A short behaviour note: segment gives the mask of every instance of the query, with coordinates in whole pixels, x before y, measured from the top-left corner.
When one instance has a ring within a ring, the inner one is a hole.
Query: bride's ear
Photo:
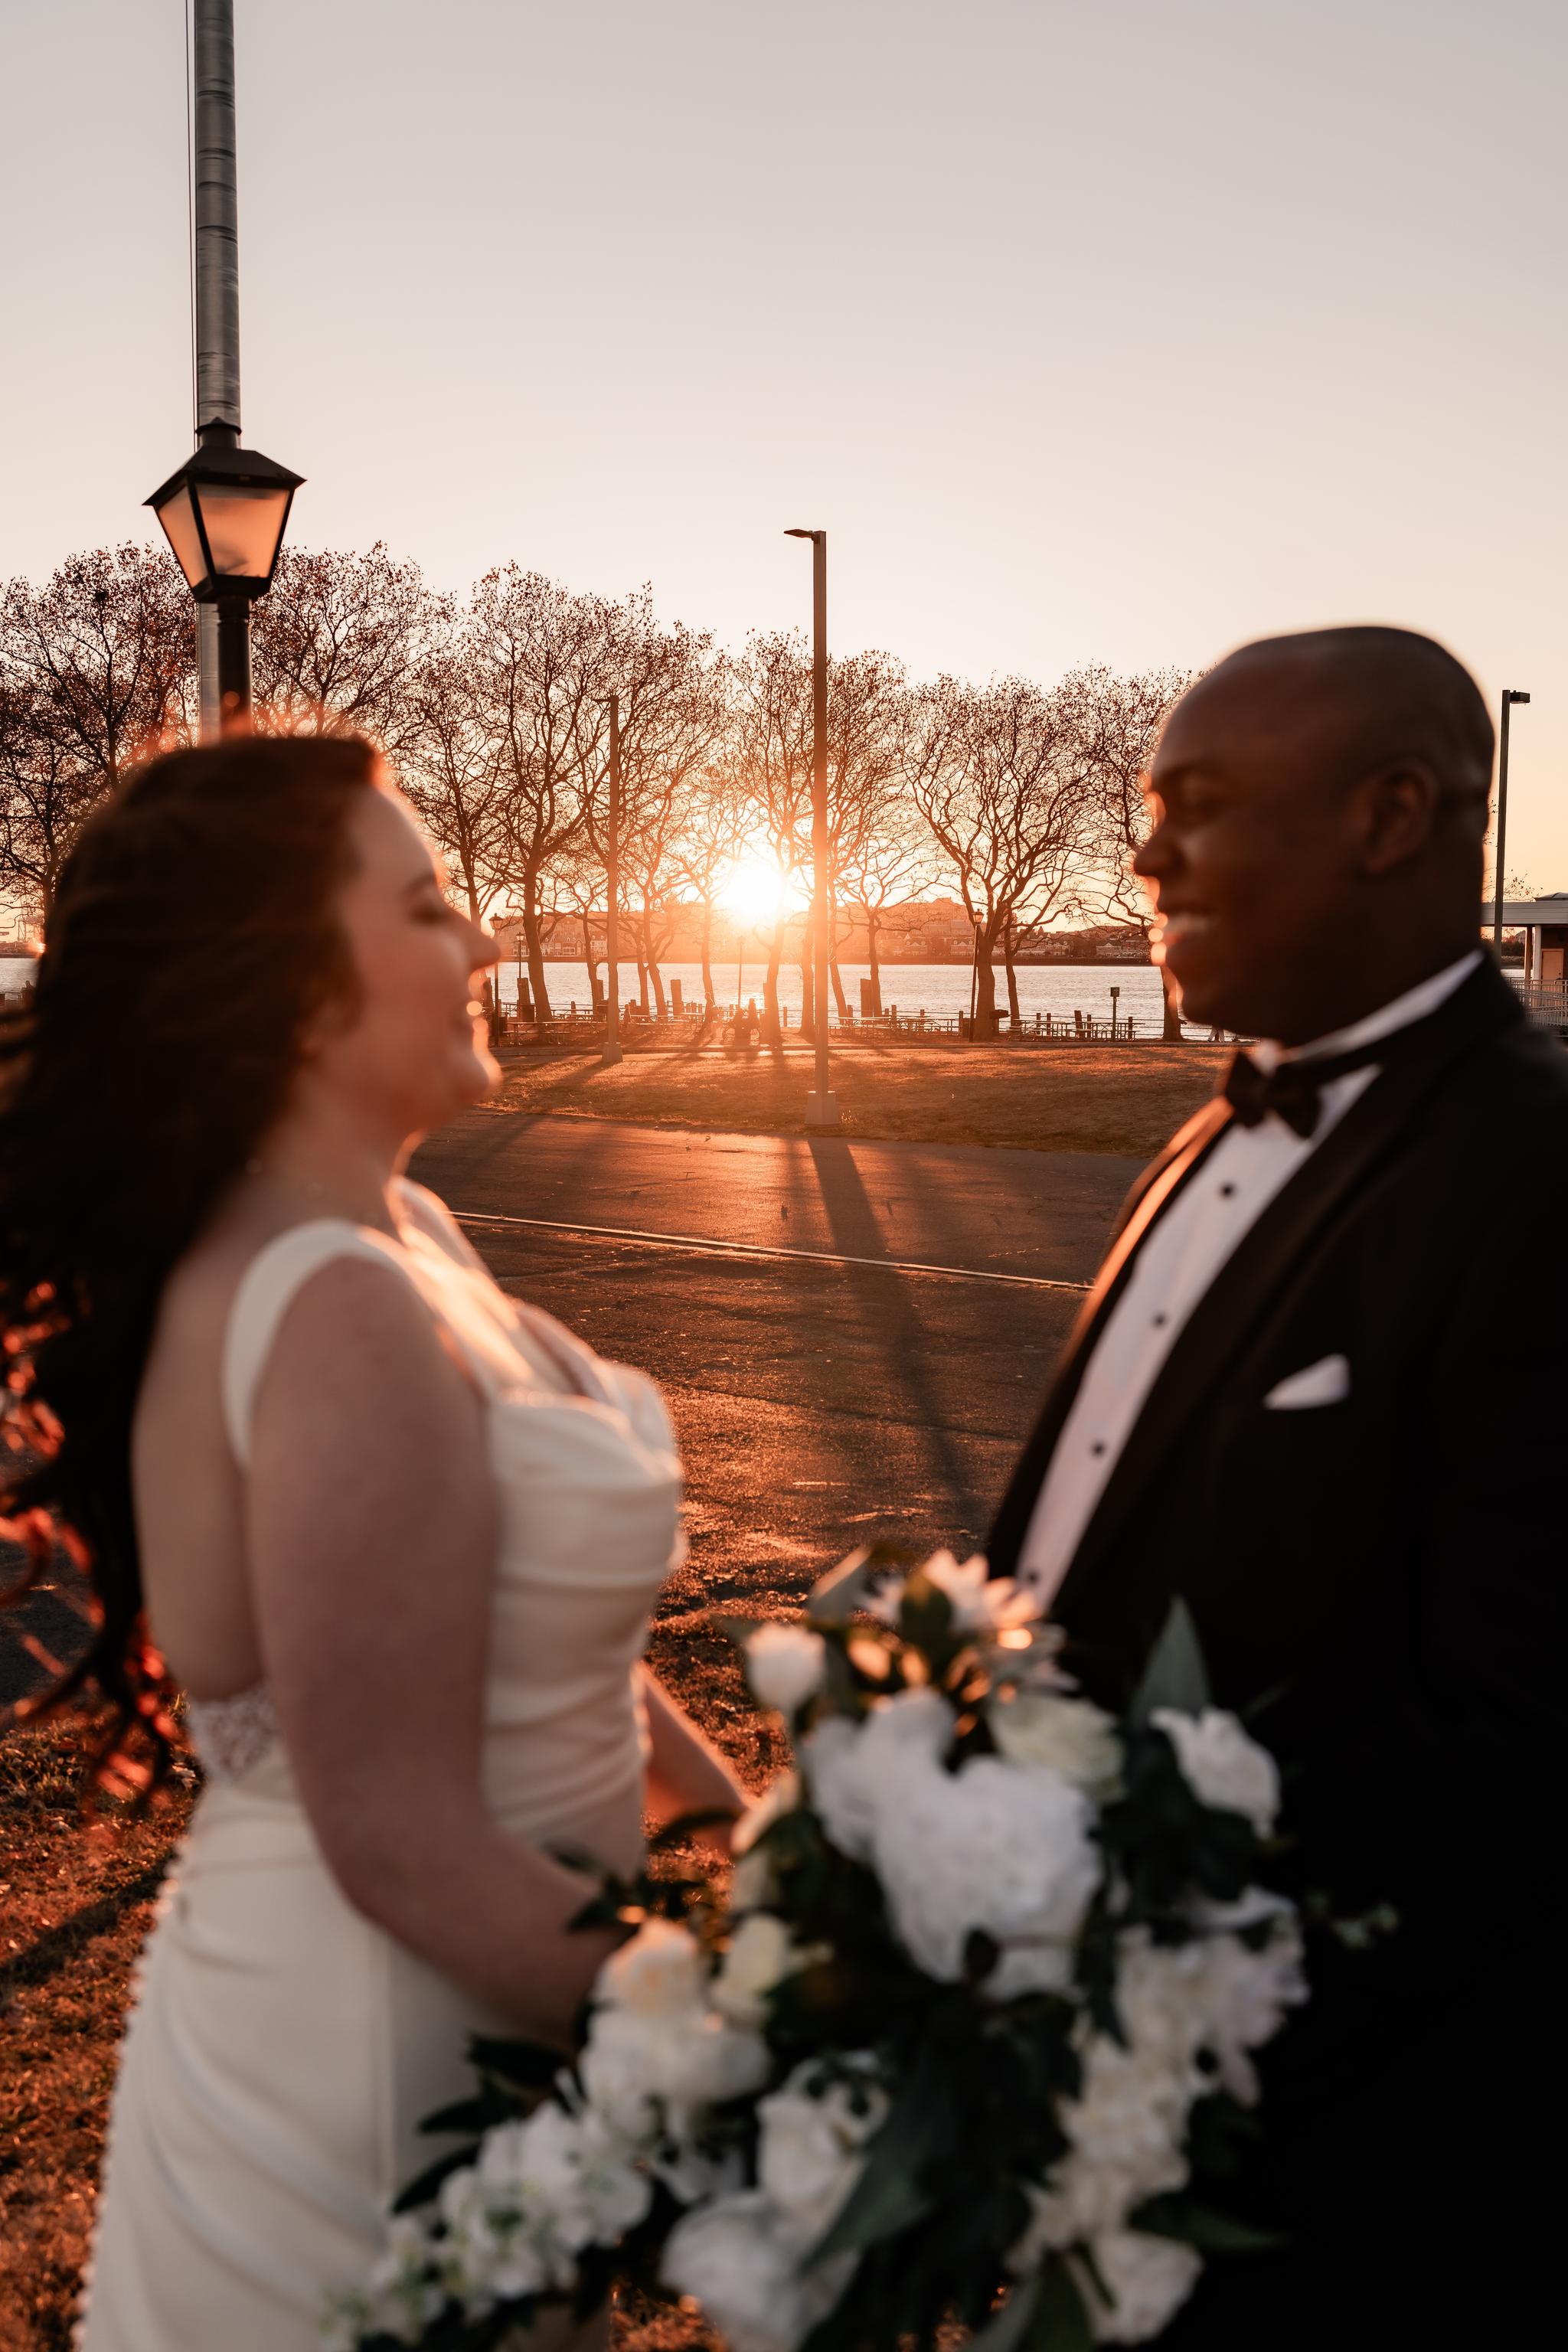
[[[298,1061],[303,1066],[319,1060],[324,1049],[350,1034],[357,1021],[359,1006],[354,993],[348,989],[336,990],[307,1017],[297,1037],[295,1049]]]

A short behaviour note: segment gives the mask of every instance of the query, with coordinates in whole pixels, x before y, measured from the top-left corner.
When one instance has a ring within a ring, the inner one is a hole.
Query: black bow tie
[[[1386,1057],[1387,1043],[1382,1041],[1363,1050],[1318,1059],[1286,1059],[1266,1073],[1245,1051],[1237,1051],[1229,1064],[1220,1091],[1230,1105],[1235,1118],[1247,1128],[1256,1127],[1272,1111],[1303,1139],[1313,1136],[1321,1115],[1322,1088],[1333,1080]]]

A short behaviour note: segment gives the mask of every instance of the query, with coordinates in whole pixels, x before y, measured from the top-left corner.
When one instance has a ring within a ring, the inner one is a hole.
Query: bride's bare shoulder
[[[404,1175],[398,1181],[405,1212],[417,1227],[459,1263],[481,1268],[483,1264],[444,1200],[430,1189]]]
[[[222,1213],[211,1219],[174,1264],[164,1280],[159,1298],[149,1360],[150,1368],[163,1353],[220,1349],[240,1283],[259,1253],[289,1228],[288,1222],[250,1212]]]

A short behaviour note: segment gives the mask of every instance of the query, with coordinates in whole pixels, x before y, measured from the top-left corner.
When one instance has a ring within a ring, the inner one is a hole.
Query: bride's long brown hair
[[[86,825],[59,880],[30,1005],[0,1017],[0,1343],[5,1354],[0,1513],[25,1561],[6,1598],[20,1599],[62,1546],[84,1570],[92,1601],[86,1653],[24,1711],[35,1717],[82,1694],[99,1701],[103,1722],[91,1769],[109,1788],[139,1789],[163,1776],[170,1758],[169,1685],[146,1628],[129,1461],[132,1415],[164,1281],[284,1105],[307,1025],[321,1007],[355,984],[333,902],[353,865],[348,817],[377,777],[377,754],[359,738],[252,739],[162,755],[139,771]]]

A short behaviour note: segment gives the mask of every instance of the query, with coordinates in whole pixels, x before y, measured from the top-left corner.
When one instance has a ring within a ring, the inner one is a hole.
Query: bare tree
[[[283,549],[272,591],[252,608],[253,689],[258,726],[277,732],[362,733],[395,759],[421,723],[408,691],[431,635],[445,617],[445,605],[426,589],[417,564],[395,562],[380,541],[363,554]]]
[[[531,986],[542,1017],[549,1013],[541,921],[545,876],[584,829],[609,682],[609,609],[601,599],[577,595],[543,576],[512,565],[489,572],[475,588],[468,610],[473,685],[479,722],[495,745],[500,767],[501,813],[506,833],[509,887],[522,925]]]
[[[1109,917],[1138,926],[1148,939],[1152,920],[1147,898],[1131,865],[1151,827],[1143,782],[1166,714],[1193,681],[1192,675],[1168,670],[1121,677],[1100,665],[1069,673],[1058,690],[1091,782],[1092,835],[1081,881],[1084,904]],[[1163,1041],[1180,1043],[1183,1035],[1179,1000],[1162,968]]]
[[[931,833],[910,797],[901,771],[868,824],[846,854],[838,877],[843,901],[858,913],[867,933],[871,1012],[878,1016],[883,1012],[879,945],[886,917],[891,908],[907,904],[933,880],[937,855]]]
[[[1091,793],[1079,746],[1061,702],[1030,681],[1009,677],[976,689],[944,676],[927,692],[911,739],[913,798],[951,866],[975,935],[977,961],[976,1035],[993,1034],[995,1024],[994,959],[1018,922],[1037,921],[1072,902],[1074,883],[1092,836]]]
[[[713,919],[721,881],[735,859],[743,836],[744,805],[731,764],[721,757],[705,766],[689,793],[675,850],[678,887],[701,908],[700,955],[705,1003],[711,1008],[719,1000],[710,958]]]
[[[476,680],[471,636],[463,624],[443,614],[434,637],[414,666],[403,693],[408,714],[401,761],[402,782],[463,889],[471,919],[482,922],[506,889],[510,865],[501,740],[488,721]]]
[[[184,582],[168,553],[128,543],[72,557],[40,589],[20,577],[5,583],[0,593],[0,886],[14,891],[34,910],[47,915],[62,866],[87,816],[140,758],[163,743],[188,739],[195,687],[195,628],[192,604]]]
[[[725,667],[710,634],[658,625],[649,590],[644,587],[607,611],[606,682],[618,695],[620,745],[620,864],[622,875],[637,894],[625,911],[637,952],[642,1008],[650,981],[659,1013],[668,1009],[661,966],[674,935],[685,868],[682,845],[709,789],[710,765],[723,740],[726,723]],[[585,804],[585,822],[601,864],[605,859],[607,809],[607,722],[603,715],[593,742],[593,771]]]

